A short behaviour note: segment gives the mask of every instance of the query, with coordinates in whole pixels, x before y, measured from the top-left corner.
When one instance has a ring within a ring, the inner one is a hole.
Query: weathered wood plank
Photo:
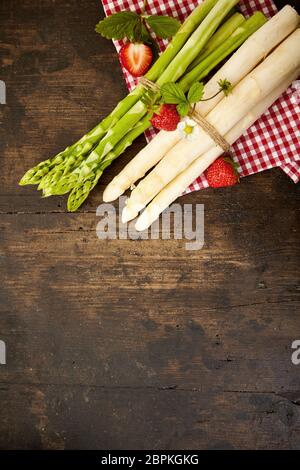
[[[32,214],[29,222],[27,214],[3,215],[3,246],[7,246],[2,287],[6,316],[3,316],[4,328],[8,319],[17,327],[15,312],[20,312],[16,319],[22,326],[15,331],[27,338],[25,350],[21,347],[12,366],[12,375],[18,381],[22,380],[23,368],[32,368],[36,375],[34,380],[58,383],[83,383],[110,384],[110,380],[123,385],[142,383],[202,387],[254,390],[299,390],[299,375],[296,367],[292,365],[290,348],[295,332],[295,325],[299,324],[298,313],[299,286],[297,282],[298,265],[296,256],[297,240],[285,231],[293,226],[293,214],[289,225],[275,224],[279,231],[278,240],[273,238],[274,225],[262,224],[256,227],[259,233],[251,234],[253,219],[240,217],[240,238],[236,244],[235,225],[219,217],[219,224],[207,223],[206,235],[211,242],[198,252],[184,250],[184,241],[160,240],[134,242],[116,240],[98,241],[95,232],[96,221],[94,214],[77,214],[69,216],[68,225],[62,227],[63,214]],[[80,359],[79,365],[69,371],[74,356]],[[18,366],[19,357],[25,357],[24,361]],[[42,365],[46,362],[49,367],[44,371]],[[11,380],[8,367],[6,380]],[[66,364],[62,372],[61,365],[65,360]]]
[[[218,449],[244,448],[271,449],[285,448],[300,449],[299,434],[300,411],[298,406],[293,403],[295,396],[291,395],[287,397],[270,393],[213,393],[205,394],[194,391],[139,389],[104,389],[86,386],[80,387],[31,386],[27,385],[17,386],[1,386],[0,395],[2,406],[0,410],[0,420],[8,425],[0,435],[0,448],[89,449]],[[7,401],[8,393],[14,404],[14,413],[11,408],[11,401]]]

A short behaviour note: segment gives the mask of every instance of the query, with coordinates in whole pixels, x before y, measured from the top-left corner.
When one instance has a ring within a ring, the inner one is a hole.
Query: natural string
[[[146,90],[150,90],[156,93],[160,92],[160,86],[151,81],[145,77],[141,77],[139,81],[139,85],[140,83]]]
[[[230,145],[222,135],[218,132],[216,128],[205,119],[200,113],[195,110],[190,114],[190,115],[205,132],[211,137],[214,142],[224,150],[227,154],[230,150]]]

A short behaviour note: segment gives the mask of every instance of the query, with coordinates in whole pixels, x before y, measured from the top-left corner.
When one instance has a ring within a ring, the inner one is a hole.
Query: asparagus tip
[[[120,196],[123,194],[123,190],[120,187],[120,186],[110,183],[105,189],[103,193],[103,201],[107,203],[115,200]]]
[[[126,207],[125,206],[122,212],[122,223],[126,223],[135,218],[138,214],[138,212],[133,212],[130,208]]]
[[[135,227],[136,231],[140,232],[145,230],[149,227],[149,223],[148,223],[141,217],[143,216],[139,217],[135,225]]]

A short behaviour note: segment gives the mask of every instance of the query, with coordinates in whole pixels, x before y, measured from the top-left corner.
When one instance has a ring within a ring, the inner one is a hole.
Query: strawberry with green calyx
[[[158,108],[154,113],[151,119],[151,123],[155,128],[159,130],[172,131],[176,130],[179,123],[181,119],[174,104],[161,104]]]
[[[210,187],[216,188],[236,185],[239,181],[239,175],[237,170],[238,166],[230,157],[220,157],[212,163],[205,173],[206,178]]]

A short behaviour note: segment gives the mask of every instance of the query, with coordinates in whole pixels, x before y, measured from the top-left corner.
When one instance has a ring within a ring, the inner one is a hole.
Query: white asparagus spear
[[[160,192],[151,202],[137,220],[135,227],[137,231],[142,231],[148,228],[170,204],[176,200],[185,190],[201,174],[223,153],[223,149],[219,147],[214,147],[199,157],[185,170],[176,177],[166,186]],[[267,110],[298,76],[300,71],[299,69],[281,83],[279,86],[251,110],[248,115],[236,124],[225,136],[227,141],[232,144],[250,127],[251,127],[258,118],[267,111]]]
[[[218,81],[225,78],[235,85],[241,80],[275,47],[295,29],[299,23],[299,17],[297,13],[291,6],[287,5],[250,37],[211,79],[206,85],[204,96],[205,99],[214,95],[218,90]],[[156,165],[170,149],[179,142],[180,138],[178,131],[169,132],[161,131],[152,141],[137,154],[111,182],[104,191],[103,198],[104,202],[109,202],[118,198],[127,189],[146,174],[146,172]],[[206,102],[199,103],[197,109],[203,116],[207,115],[223,97],[221,93],[213,99]]]
[[[145,175],[148,170],[155,166],[168,151],[180,141],[180,133],[176,130],[174,131],[161,131],[140,151],[106,187],[103,193],[103,202],[109,202],[115,200],[121,195],[137,181]]]
[[[240,120],[262,99],[275,89],[284,79],[300,66],[300,50],[299,46],[300,36],[299,28],[282,43],[258,66],[234,88],[232,93],[221,101],[207,116],[207,120],[217,129],[220,134],[224,135]],[[150,202],[161,189],[186,168],[201,154],[216,145],[209,135],[200,129],[201,136],[193,141],[181,140],[156,166],[138,185],[132,192],[123,211],[122,220],[126,222],[136,217],[140,211]]]

